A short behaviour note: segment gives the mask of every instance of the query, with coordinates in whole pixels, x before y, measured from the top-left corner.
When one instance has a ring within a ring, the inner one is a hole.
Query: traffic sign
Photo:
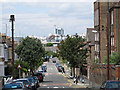
[[[17,69],[22,69],[21,65],[19,64],[17,67]]]

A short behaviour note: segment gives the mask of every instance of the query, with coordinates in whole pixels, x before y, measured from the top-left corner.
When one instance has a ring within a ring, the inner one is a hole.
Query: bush
[[[114,52],[116,53],[112,53],[109,57],[109,63],[113,63],[115,65],[119,63],[120,61],[120,53],[118,52]],[[105,63],[107,63],[107,58],[106,56]]]

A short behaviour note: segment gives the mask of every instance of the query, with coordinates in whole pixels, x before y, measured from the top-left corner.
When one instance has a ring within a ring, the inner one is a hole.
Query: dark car
[[[25,88],[25,84],[24,86],[23,82],[11,82],[13,83],[5,84],[2,89],[3,90],[17,90],[15,89],[20,90],[28,90],[26,86]]]
[[[45,72],[47,72],[47,67],[48,66],[44,65],[40,68]]]
[[[53,63],[56,63],[56,60],[53,60]]]
[[[109,80],[107,81],[106,81],[101,85],[100,90],[120,90],[120,81],[114,80]]]
[[[31,89],[32,87],[30,81],[29,82],[28,78],[23,78],[19,79],[15,79],[11,82],[23,82],[27,88]]]
[[[30,81],[32,88],[33,89],[37,88],[35,86],[35,81],[32,77],[28,77],[29,82]]]
[[[33,76],[37,76],[37,77],[39,81],[39,82],[43,81],[44,75],[43,77],[42,73],[37,72],[36,74],[35,72]]]
[[[60,64],[57,68],[59,72],[62,72],[62,66]]]
[[[39,81],[37,77],[38,76],[30,76],[32,77],[28,77],[34,79],[35,84],[35,88],[39,87]]]

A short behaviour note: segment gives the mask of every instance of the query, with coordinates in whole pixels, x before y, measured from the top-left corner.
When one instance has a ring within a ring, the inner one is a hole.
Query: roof
[[[50,47],[45,47],[45,51],[54,51],[58,50],[58,47],[52,46]]]

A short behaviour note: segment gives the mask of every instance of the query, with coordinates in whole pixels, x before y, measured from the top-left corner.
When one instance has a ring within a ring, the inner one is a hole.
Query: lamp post
[[[11,28],[12,32],[12,74],[14,80],[14,22],[15,20],[14,15],[10,15],[10,22],[12,22],[12,30]]]

